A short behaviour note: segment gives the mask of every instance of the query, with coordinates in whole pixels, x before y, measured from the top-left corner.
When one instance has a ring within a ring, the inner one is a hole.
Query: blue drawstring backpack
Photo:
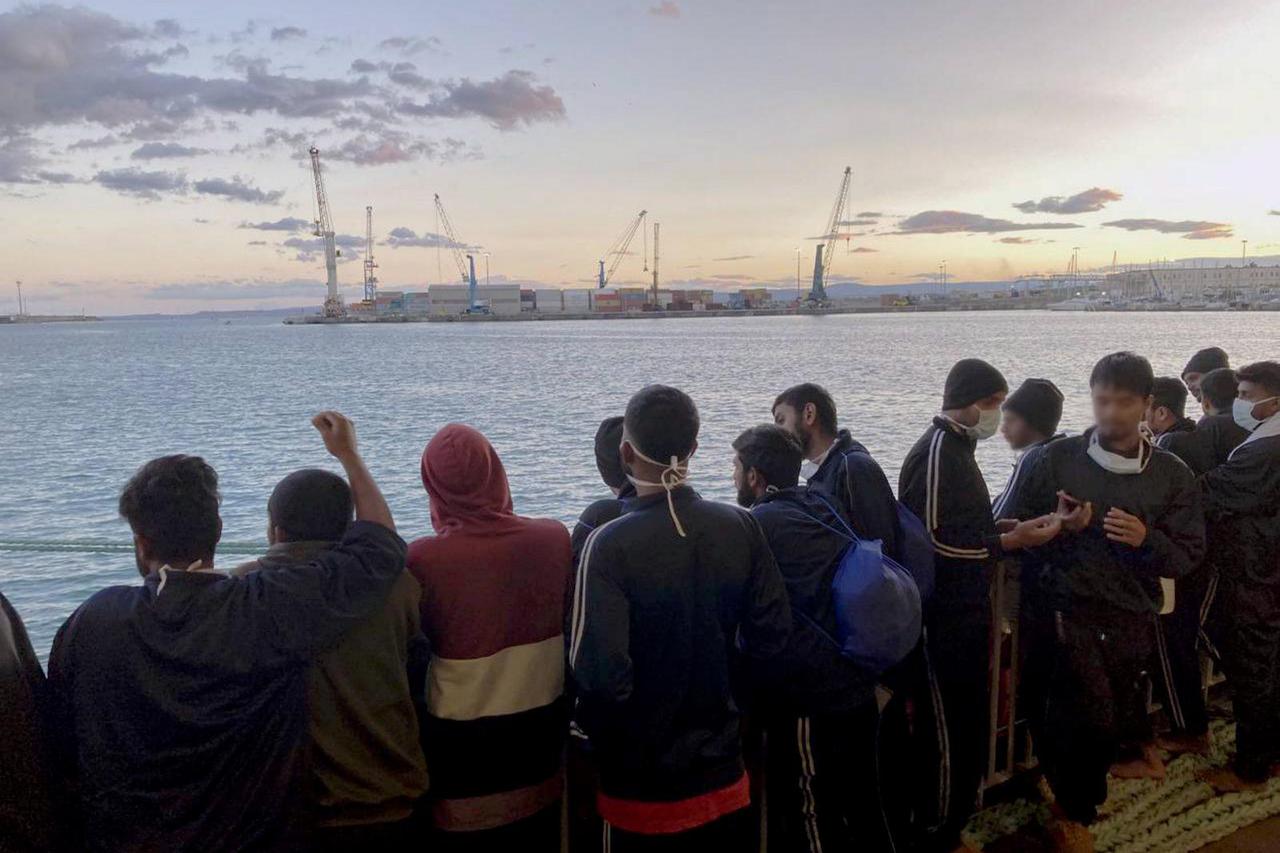
[[[916,514],[899,500],[896,504],[898,527],[898,547],[900,562],[910,573],[917,586],[922,603],[927,603],[931,598],[935,584],[935,551],[928,530]]]
[[[843,554],[832,582],[832,593],[837,625],[837,638],[832,638],[811,620],[806,620],[837,646],[841,654],[877,676],[904,659],[917,645],[922,633],[922,615],[921,594],[910,571],[883,552],[880,540],[861,540],[826,497],[815,491],[811,492],[826,504],[843,529],[834,528],[806,512],[813,521],[851,541]]]

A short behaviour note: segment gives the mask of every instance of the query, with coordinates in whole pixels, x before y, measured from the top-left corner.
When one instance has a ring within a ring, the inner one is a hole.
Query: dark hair
[[[766,484],[779,488],[788,488],[797,485],[803,460],[803,449],[798,439],[789,431],[773,424],[763,424],[746,430],[731,444],[740,459],[744,471],[755,469],[764,477]]]
[[[603,420],[597,431],[594,442],[594,450],[597,468],[604,483],[613,489],[621,489],[627,481],[626,475],[620,455],[620,447],[622,439],[624,417],[614,416]]]
[[[152,558],[186,569],[186,563],[212,555],[220,536],[218,475],[201,457],[182,455],[171,455],[152,460],[141,467],[126,484],[119,499],[119,513],[128,522],[134,534],[147,540]]]
[[[1185,407],[1188,391],[1186,387],[1180,379],[1173,377],[1159,377],[1154,380],[1152,388],[1152,405],[1166,407],[1179,418],[1185,417]]]
[[[800,415],[807,404],[814,404],[817,424],[826,432],[833,434],[837,431],[837,411],[832,397],[823,387],[814,383],[803,383],[787,389],[777,396],[771,409],[775,409],[782,404],[790,406]]]
[[[1237,394],[1238,388],[1237,373],[1230,368],[1217,368],[1206,373],[1202,376],[1200,384],[1201,397],[1209,402],[1216,410],[1221,411],[1230,409]]]
[[[328,471],[317,469],[301,469],[288,475],[279,482],[271,494],[268,504],[268,513],[271,524],[286,534],[288,540],[335,541],[342,538],[353,518],[353,500],[350,488],[344,479]]]
[[[700,424],[697,409],[692,399],[682,391],[673,387],[654,384],[643,388],[632,396],[626,408],[624,419],[625,433],[635,448],[660,464],[666,465],[673,456],[683,460],[690,455],[695,446]]]
[[[1123,391],[1127,391],[1146,397],[1152,394],[1154,379],[1152,367],[1146,358],[1130,351],[1121,351],[1104,356],[1095,364],[1090,377],[1090,387],[1107,386]]]
[[[1247,381],[1261,386],[1268,393],[1274,395],[1280,395],[1280,362],[1272,361],[1261,361],[1244,366],[1237,371],[1237,378],[1239,382]]]

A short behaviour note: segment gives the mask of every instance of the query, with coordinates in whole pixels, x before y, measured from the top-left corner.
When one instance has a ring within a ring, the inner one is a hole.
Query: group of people
[[[1050,380],[1029,378],[1014,391],[992,364],[965,358],[947,374],[939,412],[903,461],[896,495],[872,454],[839,424],[833,397],[814,383],[783,390],[764,422],[733,441],[736,506],[702,498],[688,483],[701,421],[693,399],[672,386],[645,386],[596,433],[595,458],[610,495],[588,507],[571,533],[558,521],[517,516],[499,455],[476,429],[452,423],[430,439],[420,462],[434,534],[406,544],[358,452],[351,420],[325,411],[312,422],[347,476],[306,468],[281,479],[267,502],[268,550],[244,566],[214,564],[221,528],[217,473],[198,456],[167,456],[147,462],[123,488],[118,509],[131,528],[141,584],[104,588],[79,607],[56,634],[45,678],[17,615],[0,595],[0,850],[178,850],[751,851],[765,838],[771,851],[954,850],[978,802],[986,761],[995,572],[1018,578],[1023,694],[1038,759],[1056,800],[1048,839],[1060,850],[1086,850],[1109,774],[1160,775],[1159,745],[1174,751],[1206,749],[1209,729],[1199,656],[1211,652],[1227,673],[1238,737],[1234,763],[1209,781],[1227,790],[1262,783],[1280,758],[1280,362],[1263,361],[1232,371],[1221,349],[1199,351],[1180,377],[1155,377],[1147,359],[1127,351],[1104,356],[1090,375],[1094,425],[1077,437],[1058,432],[1064,397]],[[920,616],[901,658],[875,667],[849,654],[849,603],[899,563],[914,570],[906,584]],[[975,457],[976,444],[1000,432],[1021,455],[1006,487],[993,503]],[[1160,698],[1169,730],[1155,740],[1146,685]],[[1199,423],[1187,416],[1188,393],[1205,408]],[[925,541],[928,572],[911,546]]]

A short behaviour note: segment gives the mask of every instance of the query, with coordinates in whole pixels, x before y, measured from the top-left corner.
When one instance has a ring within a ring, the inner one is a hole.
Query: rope
[[[102,540],[0,540],[0,552],[112,554],[131,554],[134,550],[132,543]],[[265,543],[241,542],[229,542],[225,541],[218,544],[218,554],[258,555],[266,549]]]

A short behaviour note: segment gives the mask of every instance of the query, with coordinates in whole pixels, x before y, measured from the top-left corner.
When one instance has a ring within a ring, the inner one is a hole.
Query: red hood
[[[489,441],[477,430],[463,424],[448,424],[435,435],[424,450],[421,465],[422,480],[430,499],[430,509],[433,528],[438,534],[451,530],[465,528],[469,531],[503,526],[515,518],[509,485],[502,463]]]

